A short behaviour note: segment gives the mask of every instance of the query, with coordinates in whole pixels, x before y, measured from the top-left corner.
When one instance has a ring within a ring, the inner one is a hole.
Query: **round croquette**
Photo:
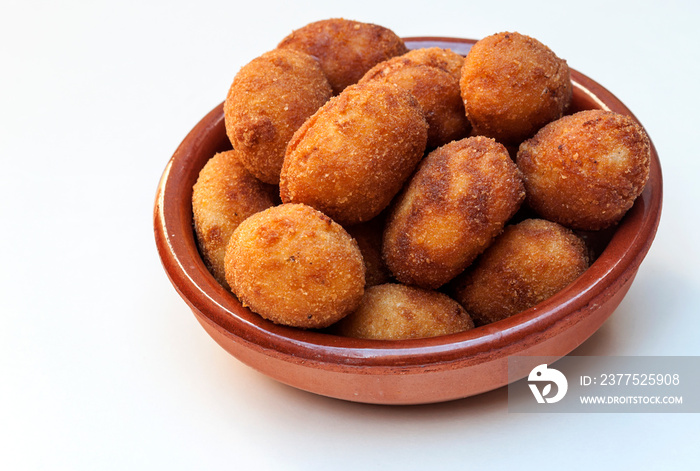
[[[306,54],[292,50],[274,50],[265,53],[249,62],[237,73],[229,90],[224,106],[226,133],[233,146],[239,153],[242,162],[255,177],[267,183],[277,184],[287,144],[297,129],[331,97],[331,88],[316,59]]]
[[[564,117],[544,127],[531,139],[521,144],[517,156],[517,163],[523,174],[529,206],[544,218],[557,222],[571,228],[585,230],[599,230],[612,226],[620,220],[641,193],[649,177],[650,161],[650,142],[643,128],[630,117],[605,110],[588,110]]]
[[[572,88],[569,69],[566,62],[558,57],[545,45],[533,38],[514,32],[505,32],[489,36],[477,42],[467,55],[463,65],[460,85],[467,115],[476,133],[494,138],[504,144],[518,144],[523,140],[530,137],[542,126],[562,116],[572,97]]]
[[[334,18],[311,23],[294,31],[279,43],[278,48],[292,49],[304,52],[317,58],[333,89],[333,94],[338,94],[348,86],[357,82],[367,71],[380,62],[405,53],[407,49],[402,39],[389,29],[382,26],[339,18]]]
[[[357,308],[363,295],[365,282],[365,270],[361,254],[356,242],[342,227],[320,212],[301,204],[283,204],[252,215],[240,224],[231,237],[226,253],[225,262],[226,279],[241,303],[263,317],[276,323],[305,328],[318,328],[325,327],[337,321]]]
[[[382,81],[395,84],[411,92],[420,105],[428,124],[428,134],[427,147],[432,149],[449,142],[467,137],[471,128],[470,124],[466,116],[460,93],[459,81],[448,72],[440,68],[417,63],[404,55],[390,59],[379,64],[365,74],[360,83],[371,81]]]
[[[461,76],[461,72],[464,62],[463,56],[449,49],[445,49],[437,47],[430,47],[428,48],[422,48],[411,50],[402,56],[406,60],[415,65],[425,65],[438,68],[451,74],[459,82]]]

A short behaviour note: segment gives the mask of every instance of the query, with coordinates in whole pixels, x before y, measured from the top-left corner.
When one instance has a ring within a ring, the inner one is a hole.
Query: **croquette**
[[[277,204],[278,196],[278,187],[261,182],[252,176],[241,163],[235,150],[215,154],[203,167],[193,188],[192,205],[195,231],[200,252],[205,263],[218,282],[226,286],[224,267],[224,256],[229,238],[238,225],[249,216]]]
[[[505,32],[486,37],[473,45],[464,62],[460,84],[466,112],[476,134],[492,137],[504,144],[518,144],[523,140],[530,137],[542,126],[562,116],[572,98],[572,87],[568,65],[546,46],[535,39],[515,32]]]
[[[407,49],[402,39],[389,29],[382,26],[339,18],[335,18],[314,22],[294,31],[279,43],[278,48],[298,50],[318,58],[335,94],[339,93],[348,86],[357,82],[367,71],[380,62],[405,53]]]
[[[358,308],[364,292],[365,278],[362,256],[356,242],[342,227],[320,212],[301,204],[282,204],[252,215],[240,224],[231,236],[225,258],[226,279],[241,303],[263,317],[276,323],[303,328],[323,328],[333,323]]]
[[[461,78],[461,72],[464,62],[463,56],[451,50],[437,47],[431,47],[427,48],[420,48],[409,51],[401,57],[415,65],[424,65],[438,68],[451,74],[458,82]]]
[[[504,146],[489,138],[478,136],[455,141],[437,149],[426,156],[404,191],[397,199],[389,218],[384,234],[383,247],[384,260],[396,279],[403,283],[428,288],[437,288],[449,281],[465,269],[493,240],[502,230],[506,222],[515,214],[526,196],[520,174]]]
[[[280,179],[280,195],[283,202],[304,203],[321,211],[340,224],[346,225],[367,221],[378,215],[399,191],[422,157],[426,146],[428,126],[420,106],[411,93],[393,84],[372,81],[365,83],[352,85],[331,100],[303,124],[288,144]]]
[[[474,323],[465,309],[444,293],[398,284],[389,283],[370,287],[366,291],[359,308],[333,326],[334,332],[342,336],[369,339],[395,340],[432,337],[465,331],[474,327]]]
[[[226,132],[233,146],[238,151],[244,165],[257,178],[266,183],[277,184],[287,144],[296,130],[331,97],[331,88],[317,60],[309,55],[288,49],[268,51],[250,62],[237,73],[229,90],[224,106]]]
[[[470,124],[466,116],[463,103],[461,98],[459,80],[443,69],[428,65],[421,64],[405,55],[390,59],[377,65],[365,74],[360,83],[371,81],[382,81],[395,84],[411,92],[420,104],[428,125],[428,134],[427,147],[432,149],[452,141],[467,137],[471,128]]]
[[[556,223],[540,219],[527,219],[516,225],[510,225],[464,274],[456,278],[454,298],[470,313],[477,324],[482,325],[501,320],[532,307],[550,297],[570,284],[586,270],[589,264],[588,251],[583,241],[570,230]]]
[[[522,172],[527,192],[527,203],[543,218],[557,222],[573,229],[598,230],[612,226],[620,220],[641,193],[649,177],[650,161],[650,142],[643,128],[630,117],[610,111],[598,110],[588,110],[564,117],[544,127],[531,139],[521,144],[517,156],[517,164]]]

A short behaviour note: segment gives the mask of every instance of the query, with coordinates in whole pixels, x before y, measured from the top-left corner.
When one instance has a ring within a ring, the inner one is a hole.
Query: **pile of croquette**
[[[594,255],[581,233],[614,227],[631,207],[649,179],[650,142],[643,128],[631,117],[604,110],[570,111],[573,90],[568,64],[540,41],[516,32],[497,33],[477,41],[466,56],[438,47],[408,50],[403,40],[387,27],[344,19],[329,19],[307,24],[281,40],[277,47],[253,59],[236,73],[224,103],[225,129],[233,149],[213,155],[201,171],[192,193],[194,228],[202,259],[214,278],[236,296],[243,306],[274,323],[354,338],[397,340],[453,334],[509,318],[538,304],[570,285],[592,264]]]

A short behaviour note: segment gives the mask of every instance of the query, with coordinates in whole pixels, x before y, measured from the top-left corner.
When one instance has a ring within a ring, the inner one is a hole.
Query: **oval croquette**
[[[342,227],[320,212],[301,204],[282,204],[252,215],[240,224],[231,237],[226,253],[225,262],[226,279],[241,303],[263,317],[276,323],[305,328],[319,328],[328,326],[356,309],[359,305],[364,291],[365,271],[361,254],[356,242]]]

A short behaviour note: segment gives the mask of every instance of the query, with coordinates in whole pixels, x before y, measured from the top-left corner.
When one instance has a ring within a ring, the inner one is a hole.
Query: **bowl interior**
[[[202,119],[184,140],[165,169],[158,189],[154,217],[157,245],[166,271],[176,289],[195,312],[203,316],[227,335],[261,348],[298,358],[334,364],[373,367],[405,365],[428,365],[503,350],[519,339],[545,330],[575,310],[580,309],[622,277],[633,275],[652,242],[660,216],[662,191],[661,170],[653,143],[650,179],[642,194],[620,224],[611,230],[583,235],[594,248],[598,257],[588,270],[572,284],[543,303],[507,319],[462,333],[433,338],[396,341],[382,341],[344,338],[321,332],[301,330],[274,324],[242,307],[234,295],[218,284],[208,271],[199,255],[193,229],[191,202],[192,188],[205,162],[217,152],[232,148],[224,130],[223,103]],[[574,93],[571,111],[601,108],[633,116],[629,109],[607,90],[576,70],[571,70]],[[475,40],[425,37],[404,39],[410,49],[436,46],[450,49],[466,55]]]

